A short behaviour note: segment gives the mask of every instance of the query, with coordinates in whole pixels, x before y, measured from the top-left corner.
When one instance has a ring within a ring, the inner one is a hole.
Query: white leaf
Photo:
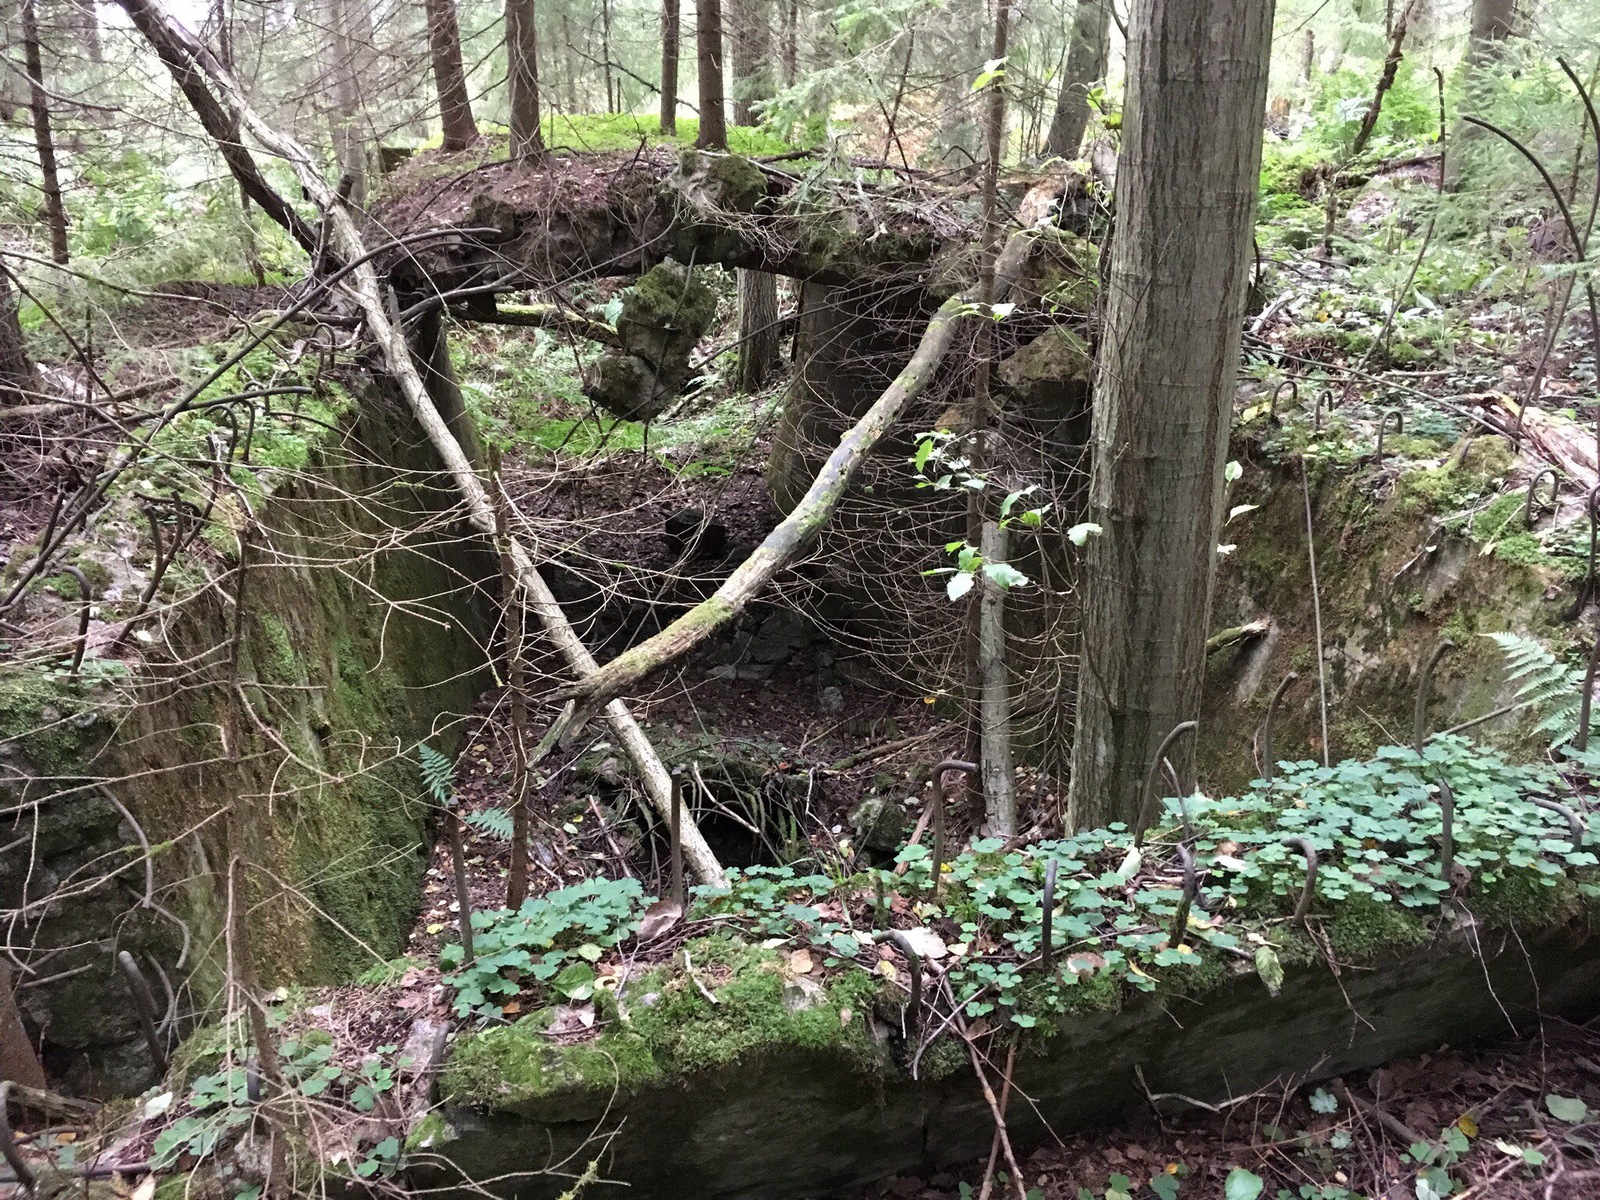
[[[1067,532],[1067,537],[1073,545],[1082,547],[1090,536],[1100,536],[1103,532],[1103,528],[1095,523],[1081,523],[1070,528]]]
[[[972,589],[974,581],[974,574],[970,572],[960,572],[951,576],[947,583],[947,596],[952,602],[961,599]]]
[[[1232,507],[1227,520],[1230,521],[1237,517],[1258,509],[1261,506],[1254,504],[1243,504]]]
[[[1225,465],[1224,472],[1224,481],[1227,483],[1233,483],[1242,477],[1243,469],[1240,463],[1236,460],[1231,460]]]
[[[1235,552],[1237,548],[1237,544],[1218,544],[1216,553],[1220,557],[1225,557]]]
[[[982,569],[986,577],[1003,589],[1026,585],[1030,582],[1027,576],[1009,564],[1001,562],[999,563],[985,563]]]

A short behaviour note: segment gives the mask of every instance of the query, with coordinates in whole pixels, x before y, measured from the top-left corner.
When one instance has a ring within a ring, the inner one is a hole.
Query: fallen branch
[[[483,484],[428,393],[403,332],[390,317],[381,284],[351,214],[322,175],[316,161],[298,141],[273,129],[250,107],[233,77],[155,0],[118,0],[153,47],[187,55],[185,71],[203,70],[236,127],[242,126],[267,150],[284,161],[293,169],[308,199],[324,214],[330,249],[350,267],[344,285],[359,306],[371,337],[412,413],[422,427],[467,505],[467,523],[483,537],[493,539],[495,528],[494,508]],[[569,622],[520,539],[509,537],[513,571],[544,631],[573,671],[584,677],[599,667]],[[670,819],[672,786],[667,769],[624,704],[616,699],[604,707],[614,735],[643,780],[648,797],[664,819]],[[709,884],[723,881],[722,869],[694,823],[686,821],[683,848],[698,878]],[[180,68],[168,62],[177,77]]]
[[[1259,618],[1244,625],[1226,629],[1212,635],[1206,640],[1205,653],[1208,655],[1241,642],[1252,640],[1266,635],[1271,630],[1271,618]]]
[[[857,423],[841,439],[804,496],[752,554],[741,563],[713,595],[657,633],[563,691],[576,702],[562,735],[568,744],[594,714],[644,678],[688,653],[723,625],[729,622],[816,538],[844,496],[859,467],[906,406],[927,384],[948,352],[961,319],[970,311],[970,303],[961,296],[945,301],[929,323],[910,362]]]

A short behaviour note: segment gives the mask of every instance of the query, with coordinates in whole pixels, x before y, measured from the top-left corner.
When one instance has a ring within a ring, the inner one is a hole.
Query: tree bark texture
[[[1179,722],[1198,717],[1227,445],[1249,271],[1274,0],[1136,0],[1130,25],[1128,89],[1117,191],[1117,221],[1093,415],[1094,452],[1087,518],[1104,532],[1088,541],[1080,676],[1068,819],[1073,830],[1136,817],[1145,771],[1160,740]]]
[[[64,265],[69,261],[66,218],[62,199],[50,117],[48,97],[44,79],[36,0],[22,0],[21,17],[25,65],[30,84],[30,108],[36,148],[42,178],[43,210],[50,236],[52,256],[56,263]]]
[[[37,390],[36,373],[19,320],[17,298],[12,288],[9,275],[0,268],[0,405],[28,404]]]
[[[510,155],[515,162],[541,156],[543,152],[538,84],[537,41],[535,0],[505,0],[505,16],[508,62],[508,84],[510,95]]]
[[[681,21],[681,0],[663,0],[661,28],[662,48],[659,128],[663,134],[676,134],[676,114],[678,97]]]
[[[47,1081],[35,1048],[29,1039],[14,998],[10,968],[0,962],[0,1080],[7,1080],[26,1087],[42,1090],[47,1087]]]
[[[731,37],[733,90],[732,103],[734,124],[741,126],[753,126],[759,123],[755,104],[770,98],[774,91],[775,75],[771,65],[771,37],[767,0],[733,0]]]
[[[740,391],[757,392],[773,374],[778,362],[780,350],[780,333],[776,274],[742,269],[737,274],[739,328],[738,379]]]
[[[439,102],[443,133],[442,150],[453,152],[465,149],[476,141],[477,135],[464,68],[455,0],[425,0],[432,68]]]
[[[696,0],[696,28],[699,104],[699,122],[696,146],[702,149],[725,150],[727,145],[724,82],[723,75],[723,32],[720,0]]]
[[[1088,96],[1091,89],[1105,78],[1109,48],[1110,0],[1078,0],[1066,63],[1064,68],[1056,107],[1045,143],[1045,155],[1066,159],[1076,158],[1089,118]]]
[[[794,87],[798,77],[798,25],[799,5],[798,0],[780,0],[783,4],[783,36],[781,54],[782,81],[785,87]]]
[[[342,175],[341,187],[350,204],[357,209],[365,208],[368,186],[368,155],[364,94],[370,74],[373,34],[370,16],[363,0],[330,0],[328,12],[330,36],[332,88],[335,109],[332,128],[335,151]]]
[[[1517,10],[1516,0],[1473,0],[1468,48],[1462,66],[1462,85],[1459,111],[1476,115],[1483,111],[1486,94],[1492,86],[1492,73],[1485,70],[1502,57],[1507,41],[1514,35]],[[1449,137],[1452,150],[1445,171],[1446,190],[1457,191],[1482,154],[1477,148],[1485,132],[1468,122],[1457,120]]]

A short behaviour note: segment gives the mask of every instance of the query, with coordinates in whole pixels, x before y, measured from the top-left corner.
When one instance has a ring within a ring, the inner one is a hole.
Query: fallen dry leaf
[[[666,934],[681,921],[683,914],[682,906],[670,900],[659,900],[646,910],[638,931],[637,938],[640,943],[650,942]]]
[[[809,950],[802,948],[790,954],[788,962],[789,968],[792,973],[798,975],[807,975],[813,968],[813,961]]]

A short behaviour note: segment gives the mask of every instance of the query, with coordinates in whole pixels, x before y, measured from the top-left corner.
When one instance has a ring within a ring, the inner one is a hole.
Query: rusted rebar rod
[[[1197,735],[1198,722],[1190,720],[1178,724],[1168,733],[1159,746],[1147,772],[1139,813],[1133,837],[1133,846],[1140,847],[1153,816],[1151,809],[1156,778],[1171,745],[1180,737],[1186,733]]]
[[[128,950],[120,950],[116,956],[116,960],[126,980],[140,1028],[154,1061],[158,1074],[164,1075],[168,1065],[168,1054],[157,1027],[158,1022],[154,998],[142,971],[133,955]]]
[[[1309,839],[1301,836],[1293,836],[1283,839],[1282,844],[1299,850],[1305,858],[1306,866],[1306,877],[1292,917],[1292,923],[1302,924],[1305,922],[1314,898],[1319,859],[1316,849]]]
[[[1294,671],[1290,671],[1281,680],[1269,703],[1262,730],[1263,778],[1270,788],[1274,780],[1275,764],[1273,733],[1277,709],[1284,694],[1291,685],[1298,681],[1299,675]]]
[[[943,782],[946,771],[959,770],[975,778],[980,776],[980,767],[975,763],[963,760],[945,759],[935,764],[932,769],[934,838],[932,856],[932,889],[936,897],[940,888],[945,850],[945,813],[946,799]]]
[[[64,565],[61,570],[75,579],[78,584],[80,593],[80,606],[79,625],[68,677],[77,678],[85,655],[93,600],[93,590],[87,577],[81,569],[73,565]]]
[[[1560,482],[1560,474],[1555,467],[1546,467],[1538,472],[1532,479],[1527,488],[1524,512],[1525,527],[1531,529],[1534,525],[1539,483],[1545,479],[1549,479],[1549,495],[1547,505],[1554,512],[1558,506]]]
[[[923,976],[920,958],[909,938],[900,930],[888,930],[873,934],[874,943],[891,942],[907,960],[910,982],[910,996],[905,1015],[908,1040],[915,1037],[920,1028],[922,1000]]]
[[[1420,759],[1426,740],[1426,711],[1433,673],[1438,663],[1446,652],[1454,648],[1454,643],[1448,639],[1441,639],[1436,645],[1422,670],[1414,706],[1414,748]]]

